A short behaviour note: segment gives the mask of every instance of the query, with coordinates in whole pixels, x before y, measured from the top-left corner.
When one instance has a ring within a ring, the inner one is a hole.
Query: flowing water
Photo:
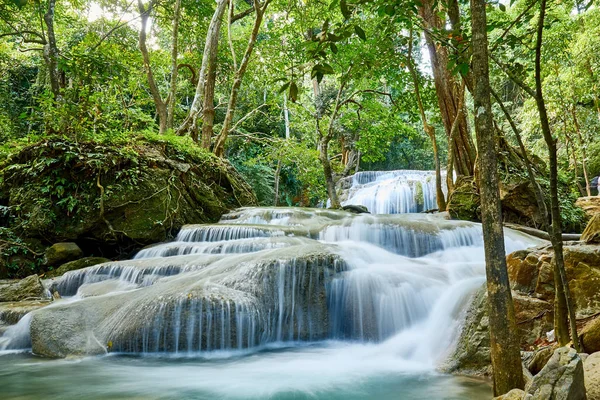
[[[266,399],[439,399],[490,398],[491,390],[488,383],[440,374],[436,370],[455,344],[471,294],[483,284],[485,274],[480,224],[445,220],[442,215],[404,213],[436,204],[430,174],[411,171],[404,174],[394,172],[387,178],[365,173],[354,178],[357,185],[371,185],[355,191],[352,199],[360,198],[362,189],[374,190],[376,202],[393,186],[388,178],[403,181],[420,179],[424,202],[417,196],[392,196],[380,201],[383,209],[396,215],[355,215],[340,211],[292,208],[244,208],[225,215],[218,224],[185,226],[174,241],[141,250],[133,260],[108,263],[72,272],[46,283],[49,289],[61,293],[64,299],[27,315],[0,338],[0,385],[2,398],[23,398]],[[514,231],[506,231],[507,252],[538,244],[538,240]],[[28,350],[50,356],[84,355],[88,357],[54,361],[32,356]]]

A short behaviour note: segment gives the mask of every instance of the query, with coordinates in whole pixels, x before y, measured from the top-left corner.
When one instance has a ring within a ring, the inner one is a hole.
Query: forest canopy
[[[332,197],[330,184],[361,169],[451,169],[458,175],[473,175],[476,156],[470,83],[470,15],[467,3],[369,0],[351,1],[218,1],[162,0],[109,1],[3,0],[0,4],[0,129],[3,158],[25,145],[57,134],[73,140],[122,145],[158,134],[227,157],[251,184],[262,204],[316,205]],[[549,2],[542,51],[542,83],[552,131],[558,141],[559,178],[570,188],[567,196],[589,195],[593,190],[592,180],[600,171],[600,144],[597,133],[600,126],[600,11],[590,2]],[[493,106],[497,132],[516,148],[517,142],[503,110],[508,112],[532,155],[545,160],[546,151],[534,99],[515,80],[534,85],[534,56],[538,9],[536,0],[522,0],[487,4],[492,89],[499,97]]]

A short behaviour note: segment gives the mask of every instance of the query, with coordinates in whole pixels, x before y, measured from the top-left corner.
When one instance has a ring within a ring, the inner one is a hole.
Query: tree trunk
[[[551,213],[552,222],[551,229],[549,233],[554,251],[555,269],[558,269],[554,276],[561,279],[555,282],[556,291],[556,296],[560,295],[558,287],[562,285],[570,325],[572,342],[575,349],[580,352],[579,340],[577,332],[575,313],[574,307],[570,296],[570,292],[564,264],[562,234],[562,228],[559,199],[558,198],[558,168],[556,139],[553,138],[550,128],[544,99],[542,89],[541,66],[541,51],[543,35],[543,29],[546,7],[546,0],[541,0],[536,43],[535,68],[535,98],[540,118],[541,127],[544,138],[548,148],[550,171],[550,179]],[[566,315],[554,315],[559,322],[555,322],[555,326],[561,324],[561,320],[566,320]]]
[[[289,110],[287,106],[287,95],[288,94],[284,93],[283,98],[283,107],[285,126],[285,136],[286,140],[290,140],[290,127]]]
[[[585,183],[587,196],[591,196],[591,191],[590,182],[588,174],[587,163],[586,144],[581,133],[581,131],[575,107],[576,107],[574,104],[571,111],[573,118],[575,128],[579,141],[582,152],[582,165]]]
[[[149,54],[146,43],[146,35],[147,23],[154,4],[152,0],[146,8],[141,0],[138,0],[138,7],[141,19],[141,27],[139,35],[139,48],[143,57],[144,68],[147,76],[149,88],[154,101],[155,106],[159,122],[159,133],[164,133],[167,128],[167,107],[161,96],[152,71]]]
[[[48,40],[44,47],[43,53],[43,57],[48,68],[51,90],[54,96],[55,102],[61,98],[60,89],[60,75],[58,69],[58,51],[54,27],[55,4],[57,0],[49,0],[47,11],[44,15],[44,23],[46,24]]]
[[[279,200],[279,187],[280,181],[281,163],[281,159],[279,159],[277,163],[277,167],[275,172],[274,187],[274,193],[275,191],[274,200],[274,207],[278,206]]]
[[[443,212],[446,208],[445,196],[442,189],[441,169],[439,156],[436,136],[434,127],[428,124],[427,118],[425,113],[424,108],[420,94],[420,86],[417,72],[413,63],[412,54],[413,31],[411,27],[409,38],[409,45],[407,63],[412,77],[415,90],[415,94],[422,121],[424,131],[431,140],[434,154],[434,158],[436,177],[436,198],[438,210]],[[450,170],[446,173],[451,174]]]
[[[167,117],[167,129],[173,129],[174,125],[174,115],[176,102],[177,86],[178,64],[177,66],[178,50],[178,33],[181,10],[181,0],[176,0],[174,8],[174,15],[172,33],[172,40],[173,40],[171,52],[171,75],[168,100]]]
[[[216,69],[216,64],[222,19],[229,0],[217,0],[217,5],[212,18],[207,32],[202,61],[199,77],[194,98],[187,117],[177,131],[178,136],[188,134],[196,141],[198,140],[198,118],[204,103],[209,102],[205,97],[205,89],[206,85],[214,85],[214,80],[208,83],[208,79],[212,77],[216,78],[216,73],[211,75],[211,68]],[[206,149],[211,145],[209,140]],[[203,140],[203,146],[206,144]]]
[[[469,130],[465,112],[459,115],[461,99],[465,95],[460,93],[460,85],[455,76],[448,69],[449,56],[447,46],[437,46],[430,32],[444,30],[445,22],[439,16],[439,10],[434,0],[424,0],[419,8],[419,12],[426,28],[425,37],[431,61],[438,103],[446,133],[453,151],[453,164],[457,175],[473,175],[476,156],[475,148]],[[453,123],[458,114],[458,130],[456,136],[452,139],[451,132]]]
[[[323,167],[326,183],[327,191],[329,196],[330,202],[330,208],[337,209],[341,208],[341,204],[337,195],[333,173],[330,161],[328,154],[328,148],[329,140],[327,140],[327,135],[321,138],[319,145],[319,159]]]
[[[497,167],[496,143],[490,97],[487,30],[485,0],[471,0],[471,10],[473,61],[475,126],[477,138],[479,161],[479,182],[486,267],[491,355],[494,379],[494,395],[498,396],[508,392],[512,389],[524,387],[519,344],[516,328],[516,323],[507,271]]]
[[[255,16],[254,25],[245,52],[238,69],[235,74],[229,100],[226,114],[221,131],[217,137],[213,153],[219,157],[223,157],[225,148],[225,143],[232,125],[238,96],[242,81],[252,55],[254,46],[258,35],[265,11],[271,0],[265,0],[264,5],[261,7],[257,0],[254,0]]]

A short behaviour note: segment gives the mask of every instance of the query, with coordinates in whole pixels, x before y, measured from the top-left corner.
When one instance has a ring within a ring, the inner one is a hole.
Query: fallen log
[[[547,232],[530,227],[525,226],[512,223],[504,223],[503,225],[508,228],[522,232],[538,238],[546,240],[550,240],[549,234]],[[572,234],[562,233],[562,241],[576,241],[580,240],[581,234]]]

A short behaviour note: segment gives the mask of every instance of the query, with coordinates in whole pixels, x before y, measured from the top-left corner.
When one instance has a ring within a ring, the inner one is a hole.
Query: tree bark
[[[138,7],[141,19],[141,27],[139,35],[139,48],[143,57],[144,69],[146,73],[148,81],[149,89],[153,98],[159,123],[159,133],[164,133],[167,128],[167,105],[162,99],[162,98],[154,77],[150,62],[150,58],[146,43],[147,33],[146,35],[147,23],[155,1],[151,0],[146,8],[141,0],[138,0]]]
[[[202,61],[199,77],[194,98],[188,115],[176,132],[179,135],[189,134],[195,142],[198,140],[198,118],[204,104],[209,101],[205,97],[205,87],[208,85],[214,85],[214,79],[216,79],[216,72],[211,74],[212,70],[216,71],[216,64],[222,19],[229,0],[218,0],[217,5],[212,18],[207,32]],[[210,139],[207,144],[203,139],[203,147],[210,148]],[[212,82],[208,80],[212,78]]]
[[[238,96],[242,81],[248,66],[248,64],[253,53],[253,49],[261,26],[264,14],[271,0],[265,0],[263,7],[259,4],[258,0],[254,0],[255,16],[254,25],[244,54],[239,67],[235,74],[229,100],[226,114],[221,131],[217,137],[213,153],[219,157],[223,157],[225,149],[225,143],[232,125]]]
[[[424,108],[420,94],[420,86],[418,76],[412,57],[413,31],[411,27],[409,38],[409,43],[407,61],[408,67],[413,80],[417,102],[423,126],[425,132],[431,140],[434,154],[434,158],[436,177],[436,199],[439,212],[440,211],[444,211],[446,208],[445,196],[442,187],[441,168],[437,142],[435,128],[428,123]],[[452,173],[451,171],[447,171],[448,175]]]
[[[48,68],[51,90],[54,96],[55,101],[61,99],[60,86],[60,75],[58,69],[58,50],[54,28],[54,24],[55,6],[56,0],[49,0],[47,10],[43,18],[46,26],[48,38],[43,51],[43,57]]]
[[[560,279],[555,282],[556,291],[556,296],[560,296],[559,286],[562,286],[564,293],[564,299],[568,313],[568,317],[571,331],[571,339],[576,350],[580,353],[579,337],[578,339],[574,306],[570,297],[570,292],[564,264],[562,233],[562,227],[559,201],[558,196],[558,168],[556,140],[552,135],[542,90],[541,65],[541,50],[543,38],[543,27],[545,18],[546,6],[546,0],[541,0],[536,42],[535,61],[535,98],[540,118],[541,127],[544,138],[548,148],[550,171],[550,180],[551,212],[552,222],[551,229],[549,233],[554,251],[555,273],[555,277]],[[555,326],[561,323],[566,319],[564,315],[554,315],[559,322],[555,322]],[[556,303],[563,301],[562,299],[557,297]]]
[[[479,172],[479,182],[486,265],[491,356],[493,369],[494,387],[494,395],[498,396],[508,392],[512,389],[524,387],[519,344],[519,339],[517,335],[515,315],[507,272],[497,167],[496,144],[491,108],[489,79],[487,27],[485,6],[485,0],[471,0],[471,11],[473,63],[475,124],[478,148]]]
[[[476,156],[475,148],[469,130],[465,112],[459,115],[461,99],[460,85],[457,79],[448,68],[449,54],[446,46],[436,46],[432,32],[443,30],[446,24],[439,16],[439,9],[434,0],[423,0],[422,5],[418,10],[426,28],[425,36],[432,66],[435,87],[443,123],[453,152],[454,166],[457,175],[473,175]],[[458,130],[454,140],[451,136],[452,125],[458,114]]]
[[[585,183],[586,192],[587,196],[591,196],[591,191],[590,182],[588,174],[587,163],[586,144],[581,133],[581,131],[578,118],[577,117],[576,107],[577,106],[573,105],[571,111],[575,128],[579,141],[582,152],[582,165]]]
[[[174,8],[174,15],[172,31],[172,40],[173,40],[171,52],[171,75],[168,99],[167,102],[167,128],[171,130],[174,126],[174,115],[176,102],[177,88],[178,64],[177,65],[178,51],[178,33],[181,10],[181,0],[176,0]]]
[[[275,170],[274,189],[274,193],[275,191],[274,198],[274,204],[273,204],[275,207],[278,206],[279,200],[279,187],[280,181],[281,163],[281,159],[279,159],[277,163],[276,172]]]

